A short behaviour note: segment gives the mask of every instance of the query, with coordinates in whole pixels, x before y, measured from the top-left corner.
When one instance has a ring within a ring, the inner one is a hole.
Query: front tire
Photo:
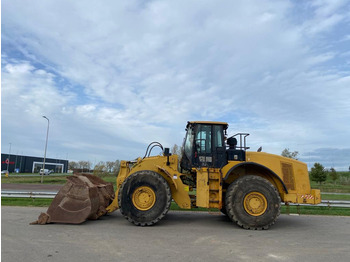
[[[258,176],[250,175],[239,178],[228,187],[225,200],[227,215],[234,222],[241,227],[248,229],[267,229],[275,223],[280,213],[281,200],[277,189],[266,179]]]
[[[127,220],[136,225],[141,226],[149,226],[154,224],[163,218],[170,209],[171,199],[171,190],[166,180],[158,173],[151,171],[141,171],[133,174],[126,178],[121,187],[118,194],[118,203],[122,214]]]

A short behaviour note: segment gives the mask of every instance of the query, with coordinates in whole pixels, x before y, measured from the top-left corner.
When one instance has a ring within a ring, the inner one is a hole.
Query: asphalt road
[[[234,225],[224,216],[218,213],[212,214],[197,212],[170,211],[164,219],[154,226],[150,227],[137,227],[125,220],[118,211],[95,221],[88,221],[80,225],[65,225],[61,224],[39,225],[30,225],[45,208],[9,207],[1,207],[2,215],[2,261],[12,262],[33,261],[85,261],[219,261],[349,261],[350,253],[350,217],[310,216],[295,216],[281,215],[278,221],[269,231],[253,231],[241,229]]]

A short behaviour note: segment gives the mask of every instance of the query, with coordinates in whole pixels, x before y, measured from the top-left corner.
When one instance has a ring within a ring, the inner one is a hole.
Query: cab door
[[[212,125],[198,124],[195,129],[195,150],[194,155],[195,165],[201,167],[209,167],[220,168],[227,164],[226,150],[224,140],[223,129],[223,125]]]
[[[222,125],[213,125],[212,129],[213,131],[213,136],[212,134],[213,142],[213,164],[215,168],[221,168],[227,164],[228,163],[227,159],[226,150],[223,127]]]
[[[212,146],[212,126],[210,125],[198,124],[195,129],[194,153],[194,161],[195,166],[202,167],[210,167],[213,165]]]

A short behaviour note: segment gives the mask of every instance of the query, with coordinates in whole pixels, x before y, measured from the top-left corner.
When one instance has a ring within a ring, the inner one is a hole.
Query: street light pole
[[[48,121],[47,132],[46,138],[45,149],[44,153],[43,168],[43,172],[41,172],[41,183],[43,183],[43,176],[45,172],[45,168],[46,154],[48,141],[49,127],[49,122],[50,122],[48,118],[45,116],[42,117],[44,118]]]

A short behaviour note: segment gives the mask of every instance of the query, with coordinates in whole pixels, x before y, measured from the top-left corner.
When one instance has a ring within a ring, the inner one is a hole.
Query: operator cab
[[[203,167],[213,167],[220,168],[227,164],[225,137],[228,124],[224,122],[194,121],[196,122],[188,122],[186,128],[187,132],[183,146],[183,155],[181,161],[181,169],[190,170],[194,167],[198,168]]]
[[[183,152],[180,164],[182,169],[190,171],[193,168],[207,167],[214,168],[221,168],[226,165],[230,161],[245,161],[245,151],[250,148],[246,146],[246,138],[250,134],[242,133],[236,134],[226,140],[228,124],[224,122],[198,121],[188,122],[186,129],[187,131],[183,146]],[[238,137],[239,143],[237,141]]]

